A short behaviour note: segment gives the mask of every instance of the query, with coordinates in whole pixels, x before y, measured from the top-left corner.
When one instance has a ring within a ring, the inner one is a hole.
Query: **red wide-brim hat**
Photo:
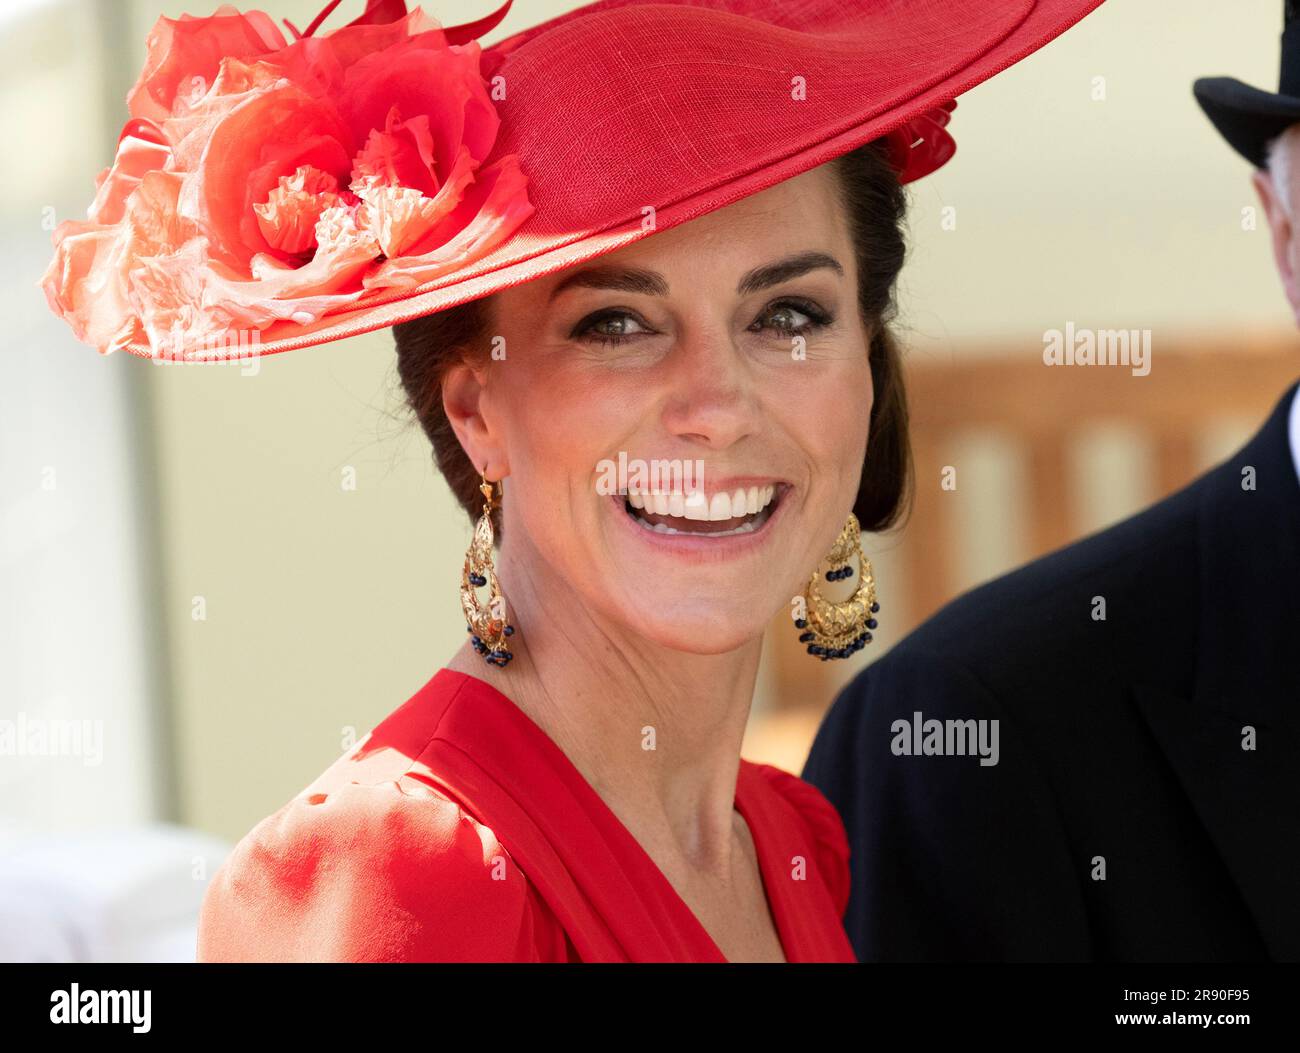
[[[600,0],[483,48],[475,40],[502,22],[511,4],[474,23],[446,28],[399,0],[370,0],[362,16],[332,33],[316,33],[335,1],[311,25],[286,37],[266,13],[222,6],[209,18],[160,19],[149,36],[147,64],[127,99],[129,114],[114,163],[100,174],[86,221],[64,221],[54,232],[55,255],[41,283],[52,309],[103,354],[116,350],[166,360],[225,360],[318,345],[426,315],[580,263],[753,194],[884,136],[901,180],[909,182],[941,166],[956,148],[945,126],[958,96],[1045,45],[1100,4],[1101,0]]]

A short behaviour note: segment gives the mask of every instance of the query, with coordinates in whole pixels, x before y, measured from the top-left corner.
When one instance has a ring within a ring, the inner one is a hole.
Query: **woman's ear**
[[[463,360],[447,369],[442,380],[442,396],[444,412],[462,448],[478,472],[494,480],[504,478],[508,471],[502,438],[491,421],[491,415],[487,410],[487,370],[471,365]]]

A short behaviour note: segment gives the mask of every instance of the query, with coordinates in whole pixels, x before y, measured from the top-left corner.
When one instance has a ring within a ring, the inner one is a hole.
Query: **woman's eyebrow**
[[[569,275],[555,286],[550,295],[551,302],[562,292],[571,287],[585,287],[661,296],[667,295],[669,288],[667,281],[659,272],[649,270],[608,265],[600,265],[579,270]]]
[[[598,265],[581,269],[567,276],[553,288],[549,299],[553,301],[564,290],[575,287],[584,287],[658,296],[668,295],[669,284],[662,274],[654,270],[606,265]],[[834,257],[820,251],[808,251],[789,256],[753,269],[743,276],[737,287],[738,294],[746,295],[778,284],[816,269],[827,268],[840,275],[844,273],[843,267]]]
[[[820,251],[806,251],[753,269],[742,278],[737,288],[738,293],[745,295],[776,285],[816,269],[827,268],[842,276],[844,272],[842,265],[832,256]]]

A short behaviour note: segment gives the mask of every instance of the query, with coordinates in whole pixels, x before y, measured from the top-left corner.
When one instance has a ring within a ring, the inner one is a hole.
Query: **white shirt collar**
[[[1289,434],[1290,446],[1293,462],[1296,469],[1298,479],[1300,479],[1300,389],[1298,387],[1291,404],[1289,419]]]

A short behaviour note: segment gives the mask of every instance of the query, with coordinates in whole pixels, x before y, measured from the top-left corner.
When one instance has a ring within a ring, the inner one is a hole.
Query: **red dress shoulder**
[[[330,791],[309,792],[290,801],[247,834],[216,873],[204,899],[199,923],[198,956],[199,961],[525,961],[537,957],[539,932],[534,931],[534,905],[528,883],[490,830],[436,791],[412,781],[396,780],[372,784],[348,783]]]

